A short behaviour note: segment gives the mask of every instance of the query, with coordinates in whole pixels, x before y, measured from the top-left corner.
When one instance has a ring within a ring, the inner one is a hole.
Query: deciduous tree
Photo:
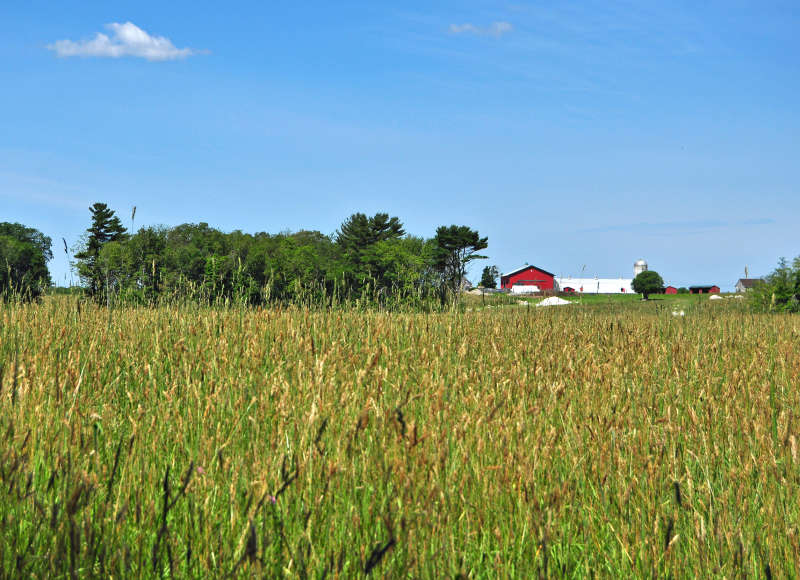
[[[637,275],[632,282],[632,287],[634,291],[643,295],[643,299],[647,300],[650,294],[659,292],[664,286],[663,278],[655,271],[651,270],[646,270]]]
[[[18,223],[1,222],[0,227],[0,298],[16,295],[26,299],[36,298],[40,295],[42,290],[50,284],[50,278],[46,263],[52,258],[51,239],[34,228],[30,228]]]

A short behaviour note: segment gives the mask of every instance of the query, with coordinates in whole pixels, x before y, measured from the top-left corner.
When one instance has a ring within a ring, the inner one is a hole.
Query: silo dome
[[[648,265],[646,261],[642,259],[640,259],[635,262],[634,267],[634,277],[638,276],[641,273],[648,270]]]

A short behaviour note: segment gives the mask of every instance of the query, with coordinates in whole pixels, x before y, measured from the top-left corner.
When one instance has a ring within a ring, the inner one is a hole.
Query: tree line
[[[255,305],[273,301],[310,303],[375,302],[384,306],[445,304],[458,297],[470,261],[486,258],[478,252],[488,247],[488,240],[467,226],[440,226],[433,237],[427,238],[407,234],[399,218],[380,212],[371,217],[359,212],[348,217],[332,235],[306,230],[274,234],[264,233],[223,232],[204,223],[143,227],[131,235],[113,210],[103,203],[96,203],[90,207],[91,223],[75,249],[73,264],[79,276],[84,295],[102,303],[123,301],[150,305],[162,300],[186,299],[214,303],[222,301]],[[52,259],[52,239],[36,229],[18,223],[0,222],[0,300],[9,298],[36,299],[52,284],[46,263]],[[790,262],[781,258],[777,268],[747,295],[756,310],[800,312],[800,256]],[[494,266],[484,268],[479,285],[494,289],[499,272]]]
[[[188,299],[212,303],[223,301],[255,305],[271,301],[320,303],[363,301],[377,302],[384,306],[446,303],[456,297],[471,261],[484,258],[479,252],[488,247],[488,240],[467,226],[440,226],[430,239],[407,234],[399,218],[380,212],[372,216],[356,213],[347,218],[333,235],[307,230],[274,234],[265,233],[223,232],[205,223],[142,227],[134,234],[130,234],[114,211],[102,202],[90,207],[91,223],[77,248],[74,264],[86,294],[99,302],[121,301],[148,304],[161,300]]]

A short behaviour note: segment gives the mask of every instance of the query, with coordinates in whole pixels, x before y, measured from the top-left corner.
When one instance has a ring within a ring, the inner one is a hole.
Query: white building
[[[739,293],[743,293],[748,291],[755,287],[759,284],[763,283],[763,280],[759,278],[744,278],[738,280],[735,286],[735,292]]]
[[[632,287],[633,278],[591,278],[555,277],[555,285],[557,291],[568,293],[601,294],[635,294]],[[634,262],[634,277],[648,269],[648,265],[645,260],[641,259]]]
[[[614,278],[610,279],[598,278],[588,278],[556,277],[555,281],[558,291],[567,293],[571,292],[589,294],[619,294],[634,293],[632,287],[632,279],[628,278]]]
[[[540,292],[540,287],[537,285],[520,285],[518,284],[511,287],[511,294],[535,294]]]

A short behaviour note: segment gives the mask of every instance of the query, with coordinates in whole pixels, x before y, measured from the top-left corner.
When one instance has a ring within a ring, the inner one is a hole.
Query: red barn
[[[673,295],[678,293],[678,289],[676,287],[669,285],[671,286],[667,286],[664,290],[664,294]]]
[[[554,290],[554,274],[530,265],[526,265],[505,274],[501,275],[501,288],[506,289],[511,289],[514,285],[529,286],[537,286],[540,291]]]
[[[694,286],[690,286],[689,289],[690,293],[695,294],[699,294],[710,293],[708,294],[716,293],[720,293],[720,288],[716,285],[698,285]]]

